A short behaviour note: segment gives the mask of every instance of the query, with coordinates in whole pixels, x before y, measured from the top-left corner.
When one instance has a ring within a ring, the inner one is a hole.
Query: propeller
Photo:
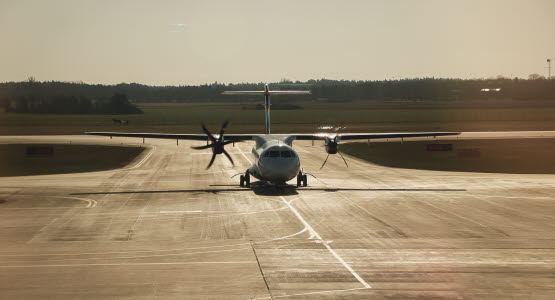
[[[224,132],[226,127],[228,126],[229,122],[227,119],[222,125],[219,134],[218,138],[214,137],[209,131],[206,127],[204,123],[201,124],[202,129],[207,136],[211,142],[210,144],[202,146],[190,147],[197,150],[209,149],[207,148],[212,148],[213,154],[209,163],[206,169],[209,169],[212,165],[217,155],[224,154],[231,162],[234,166],[234,161],[227,151],[225,150],[224,146],[228,144],[233,143],[233,141],[224,141]]]
[[[338,148],[339,142],[339,134],[338,136],[339,130],[343,127],[339,127],[333,139],[327,136],[325,142],[326,140],[325,146],[327,154],[328,153],[326,158],[320,169],[322,169],[326,163],[328,159],[330,154],[339,154],[343,160],[346,166],[348,167],[347,161],[346,160],[341,153]]]

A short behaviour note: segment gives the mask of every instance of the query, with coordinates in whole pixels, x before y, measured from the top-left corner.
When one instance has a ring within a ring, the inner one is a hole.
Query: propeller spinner
[[[326,158],[320,169],[322,169],[326,163],[328,159],[330,154],[339,154],[343,160],[346,166],[348,167],[348,165],[345,159],[341,153],[338,148],[339,142],[339,136],[337,133],[333,138],[327,137],[326,136],[325,144],[326,152],[328,153]]]
[[[224,146],[228,144],[233,143],[233,141],[224,141],[224,133],[225,129],[230,122],[226,120],[222,125],[219,134],[218,138],[214,137],[209,131],[203,122],[201,125],[204,132],[208,137],[211,142],[210,144],[204,146],[190,147],[197,150],[207,149],[208,148],[212,148],[213,154],[209,163],[206,169],[209,169],[212,165],[217,155],[224,154],[231,162],[233,166],[234,164],[233,159],[225,149]]]

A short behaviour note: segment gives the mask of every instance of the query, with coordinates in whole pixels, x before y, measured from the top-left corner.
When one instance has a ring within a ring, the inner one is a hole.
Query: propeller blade
[[[348,166],[347,162],[339,150],[338,153],[339,153],[341,157],[344,161],[347,167],[348,167]]]
[[[326,163],[328,159],[330,154],[328,152],[328,154],[325,160],[320,169],[322,169]]]
[[[191,147],[193,149],[199,150],[211,148],[212,146],[212,144],[210,144],[208,145]]]
[[[201,126],[204,132],[209,138],[212,142],[216,142],[216,140],[213,135],[209,132],[204,123],[201,123]]]
[[[217,154],[215,153],[213,153],[212,157],[207,167],[205,168],[208,169],[212,166],[212,165],[215,159]]]
[[[231,162],[234,167],[234,162],[232,158],[226,150],[224,148],[223,153]]]
[[[224,136],[224,131],[227,126],[228,126],[229,122],[229,120],[227,120],[222,124],[219,134],[219,141],[222,142],[223,142]]]

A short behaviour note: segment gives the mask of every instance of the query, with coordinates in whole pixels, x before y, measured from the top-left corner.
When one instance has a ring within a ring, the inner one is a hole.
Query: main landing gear
[[[250,187],[250,175],[248,171],[243,175],[240,175],[240,187]]]
[[[306,187],[307,185],[307,176],[306,174],[302,174],[302,172],[298,172],[300,173],[297,176],[297,187],[302,187],[300,186]]]

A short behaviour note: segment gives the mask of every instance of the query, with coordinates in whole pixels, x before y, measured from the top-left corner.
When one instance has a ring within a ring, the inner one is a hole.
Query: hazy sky
[[[367,80],[406,77],[487,77],[499,75],[526,77],[532,73],[546,74],[546,58],[555,56],[555,0],[383,0],[339,1],[323,0],[181,1],[165,1],[69,0],[65,1],[31,0],[0,0],[0,81],[20,81],[34,75],[38,80],[84,81],[90,83],[136,82],[156,85],[193,84],[209,82],[253,82],[274,81],[282,79],[301,80],[322,78]]]

